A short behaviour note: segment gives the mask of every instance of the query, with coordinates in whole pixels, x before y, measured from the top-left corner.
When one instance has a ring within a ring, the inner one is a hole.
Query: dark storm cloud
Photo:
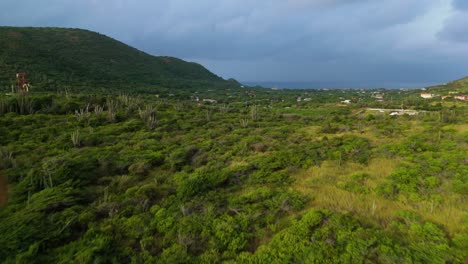
[[[451,17],[446,20],[443,30],[439,32],[438,37],[442,39],[447,41],[451,41],[463,43],[468,43],[468,1],[464,0],[453,0],[452,4],[455,10],[452,14]]]
[[[464,0],[453,0],[453,6],[458,9],[463,10],[468,10],[468,1]]]
[[[213,71],[225,77],[234,77],[241,80],[311,80],[334,79],[358,81],[367,78],[384,81],[397,78],[418,80],[429,79],[445,80],[468,74],[460,71],[460,65],[467,66],[463,61],[468,57],[468,49],[459,43],[467,40],[468,33],[463,25],[468,24],[465,11],[468,5],[462,0],[356,0],[266,0],[258,1],[236,0],[200,0],[196,1],[180,0],[163,1],[139,0],[61,0],[33,1],[3,0],[0,4],[0,24],[8,25],[60,26],[85,28],[101,32],[156,55],[170,55],[198,61],[206,65]]]
[[[445,40],[453,41],[458,42],[466,42],[468,45],[468,13],[466,12],[463,14],[459,14],[454,16],[448,20],[445,26],[443,31],[440,32],[439,37]]]

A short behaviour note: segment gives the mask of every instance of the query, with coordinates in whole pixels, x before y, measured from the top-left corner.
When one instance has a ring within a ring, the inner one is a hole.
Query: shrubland
[[[142,93],[106,92],[108,88],[92,93],[80,87],[50,93],[47,89],[24,95],[0,95],[0,177],[8,182],[7,202],[0,206],[0,260],[6,263],[41,263],[45,262],[76,263],[219,263],[465,263],[468,259],[467,171],[468,155],[467,105],[463,102],[419,99],[414,91],[385,91],[390,100],[377,101],[369,95],[373,91],[345,90],[289,90],[275,91],[259,88],[225,87],[213,90],[196,87],[187,90],[147,89]],[[408,109],[420,109],[417,115],[390,116],[387,112],[371,111],[371,107],[392,108],[402,106]],[[341,98],[352,98],[352,104],[340,104]],[[312,99],[298,102],[297,97]],[[209,98],[217,103],[202,102]]]

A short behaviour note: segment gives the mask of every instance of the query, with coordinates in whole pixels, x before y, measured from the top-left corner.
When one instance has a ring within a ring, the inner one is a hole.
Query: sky
[[[412,86],[441,83],[460,78],[468,75],[468,0],[232,0],[41,0],[0,0],[0,26],[49,26],[81,28],[97,31],[151,54],[172,56],[200,63],[216,74],[226,78],[234,78],[240,81],[279,83],[302,83],[352,87],[367,86],[391,87]]]

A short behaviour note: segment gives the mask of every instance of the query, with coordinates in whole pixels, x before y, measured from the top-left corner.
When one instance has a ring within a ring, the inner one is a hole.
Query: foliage
[[[17,72],[26,72],[28,80],[32,85],[32,89],[67,92],[77,86],[81,89],[87,89],[91,87],[128,87],[132,85],[182,86],[203,85],[211,85],[215,84],[229,86],[232,82],[225,81],[207,70],[201,65],[171,57],[155,57],[135,49],[113,39],[100,34],[85,30],[75,29],[53,28],[0,27],[0,80],[0,87],[6,91],[11,91],[10,85],[15,85],[15,76]]]
[[[466,103],[459,101],[423,101],[417,91],[369,90],[273,90],[256,87],[241,88],[235,80],[223,81],[198,66],[167,57],[152,57],[105,37],[81,30],[10,28],[0,29],[0,47],[8,45],[9,52],[0,51],[0,80],[3,86],[9,86],[11,73],[23,68],[34,73],[31,77],[37,88],[26,95],[0,93],[0,184],[0,203],[0,233],[0,262],[11,263],[220,263],[466,263],[468,259],[467,215],[468,171]],[[390,108],[420,109],[417,115],[388,116]],[[32,46],[16,64],[11,62],[18,52]],[[379,101],[372,96],[376,93],[384,93],[386,99]],[[351,105],[340,104],[341,98],[351,98]],[[52,56],[46,47],[58,51]],[[311,99],[298,102],[298,97]]]

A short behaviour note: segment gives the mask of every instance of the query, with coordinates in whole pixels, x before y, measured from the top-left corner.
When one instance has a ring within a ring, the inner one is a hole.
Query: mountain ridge
[[[210,83],[225,84],[229,82],[214,74],[198,63],[185,61],[178,58],[167,56],[153,56],[103,34],[84,29],[48,27],[2,27],[0,29],[0,87],[4,88],[14,84],[16,72],[26,72],[29,80],[35,87],[52,88],[65,85],[76,86],[106,86],[151,85],[174,86],[193,83]]]

